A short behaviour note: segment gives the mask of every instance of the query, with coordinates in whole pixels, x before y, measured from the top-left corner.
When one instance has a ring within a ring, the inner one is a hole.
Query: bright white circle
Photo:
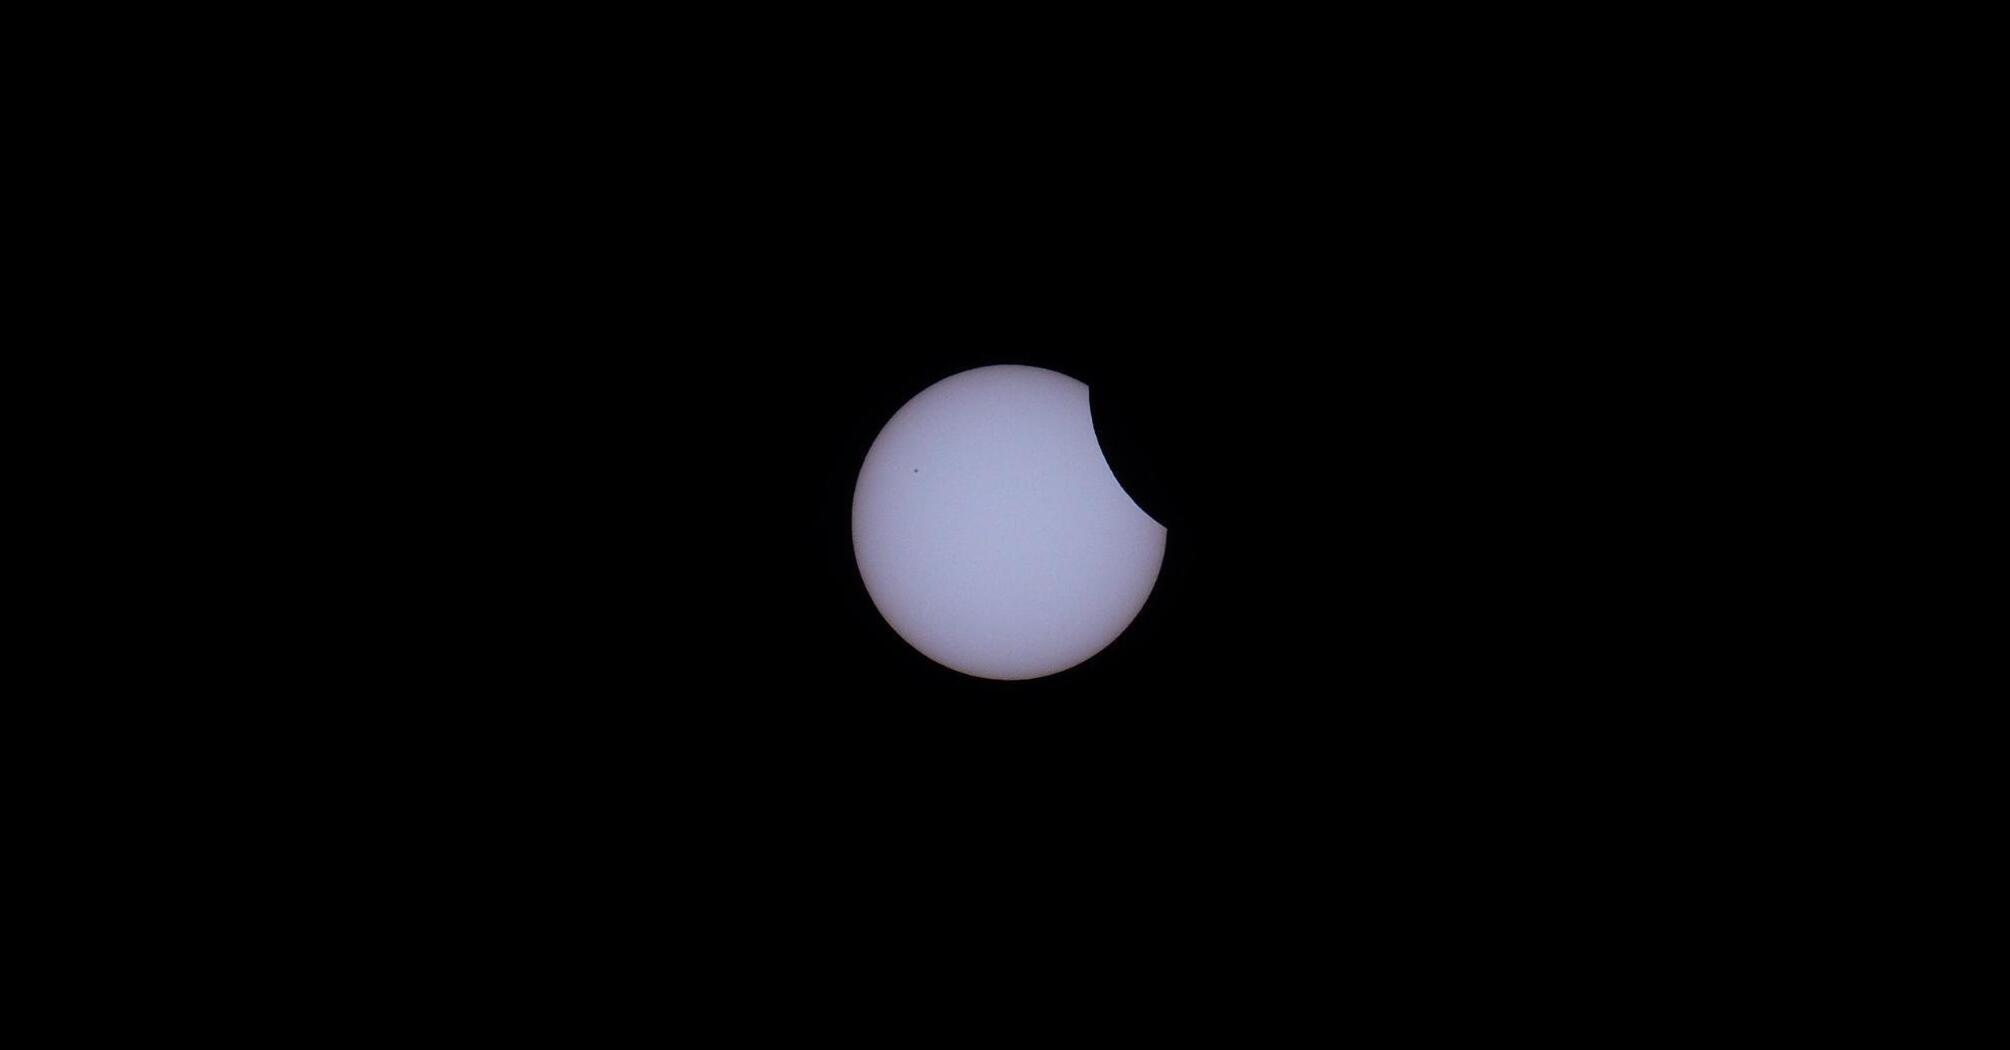
[[[1142,610],[1160,571],[1168,532],[1130,500],[1110,470],[1095,436],[1087,385],[1049,369],[1006,365],[973,369],[942,380],[913,397],[882,427],[860,470],[852,507],[852,534],[858,566],[872,601],[895,632],[923,655],[957,671],[982,678],[1016,680],[1048,676],[1086,661],[1116,639]]]

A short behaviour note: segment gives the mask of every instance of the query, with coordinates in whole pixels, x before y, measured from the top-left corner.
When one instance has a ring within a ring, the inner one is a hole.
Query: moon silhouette
[[[966,371],[941,380],[913,397],[887,421],[866,455],[854,490],[851,539],[866,590],[883,618],[912,648],[945,667],[983,679],[1022,680],[1052,675],[1082,663],[1108,646],[1132,623],[1152,593],[1163,559],[1168,531],[1131,501],[1112,473],[1095,435],[1087,385],[1055,371],[1002,364]]]

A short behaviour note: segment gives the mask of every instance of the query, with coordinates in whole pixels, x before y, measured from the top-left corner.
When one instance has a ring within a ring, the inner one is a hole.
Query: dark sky
[[[435,550],[476,596],[451,637],[472,648],[478,676],[535,711],[540,690],[578,696],[580,732],[617,728],[624,746],[664,736],[715,735],[757,752],[776,723],[806,732],[820,761],[847,754],[1003,757],[1063,744],[1124,762],[1199,748],[1213,760],[1276,773],[1332,747],[1438,754],[1447,730],[1479,740],[1517,721],[1505,697],[1543,697],[1596,680],[1607,653],[1584,642],[1620,629],[1598,612],[1631,563],[1602,557],[1636,509],[1606,496],[1628,478],[1630,447],[1600,427],[1639,397],[1595,351],[1600,320],[1577,296],[1503,270],[1474,279],[1461,251],[1417,248],[1419,191],[1383,200],[1369,181],[1345,222],[1277,221],[1274,202],[1231,221],[1223,215],[1277,187],[1238,183],[1191,223],[1174,209],[1146,218],[1152,238],[1110,229],[1096,200],[1051,197],[1032,226],[1009,221],[988,203],[1011,187],[982,181],[921,205],[889,190],[833,209],[862,225],[837,231],[764,209],[765,187],[721,198],[732,210],[645,237],[553,238],[453,289],[490,311],[467,351],[405,372],[412,411],[452,406],[426,423],[430,457],[400,475],[442,511]],[[953,372],[996,362],[1048,366],[1089,383],[1099,437],[1120,482],[1169,532],[1164,573],[1142,615],[1113,646],[1078,668],[1033,683],[980,682],[936,666],[903,644],[873,611],[850,557],[849,502],[857,469],[878,428],[908,397]],[[1142,734],[1171,750],[1130,747]]]
[[[315,550],[344,610],[334,656],[303,664],[338,686],[322,723],[379,772],[384,799],[474,790],[453,821],[482,821],[498,839],[571,840],[603,870],[651,874],[717,857],[786,897],[789,871],[858,872],[896,856],[989,871],[1002,853],[1045,871],[1107,860],[1118,891],[1154,870],[1228,871],[1246,856],[1264,872],[1304,879],[1316,853],[1351,842],[1384,887],[1455,869],[1393,862],[1441,831],[1478,856],[1540,853],[1517,820],[1608,800],[1611,776],[1648,754],[1681,668],[1642,650],[1671,636],[1636,613],[1673,554],[1636,537],[1681,508],[1655,502],[1658,436],[1640,429],[1675,322],[1629,305],[1634,280],[1603,247],[1636,220],[1592,205],[1588,190],[1534,173],[1535,137],[1444,137],[1365,95],[1341,105],[1222,105],[1205,89],[1179,108],[1002,104],[1005,122],[943,98],[928,113],[893,113],[802,90],[682,117],[667,108],[511,112],[491,133],[415,131],[423,179],[388,181],[392,209],[352,192],[320,220],[357,254],[337,303],[308,317],[332,346],[324,386],[349,392],[325,454],[364,499],[316,506],[335,540]],[[1048,367],[1088,382],[1102,447],[1124,487],[1169,533],[1163,574],[1138,620],[1105,652],[1058,676],[1018,684],[975,680],[932,664],[902,642],[873,610],[850,557],[850,487],[878,427],[909,397],[954,371],[1001,362]]]
[[[863,962],[882,950],[946,985],[983,985],[956,961],[1009,945],[1007,995],[1059,968],[1097,997],[1132,957],[1174,1022],[1238,971],[1257,992],[1229,1029],[1244,1039],[1266,996],[1375,998],[1378,978],[1442,1013],[1497,1019],[1421,973],[1442,962],[1596,998],[1525,963],[1572,911],[1593,934],[1659,948],[1625,922],[1683,914],[1692,885],[1742,886],[1743,862],[1647,893],[1627,880],[1680,862],[1666,836],[1747,730],[1742,681],[1718,654],[1765,645],[1768,608],[1728,592],[1709,543],[1739,546],[1751,522],[1688,454],[1719,437],[1719,395],[1750,396],[1740,327],[1705,316],[1739,243],[1712,232],[1710,185],[1740,194],[1749,163],[1699,164],[1612,71],[1555,64],[1471,16],[1428,12],[1406,33],[1343,14],[1341,26],[1162,12],[953,28],[833,9],[818,16],[749,10],[739,30],[483,16],[412,32],[370,23],[298,92],[224,72],[209,106],[163,91],[162,142],[115,167],[121,195],[181,176],[198,191],[160,198],[188,235],[130,238],[199,287],[152,314],[113,295],[105,309],[146,323],[141,358],[227,404],[160,399],[214,449],[140,446],[171,487],[221,461],[233,504],[173,491],[131,517],[191,523],[231,550],[162,551],[231,616],[184,616],[180,589],[148,596],[205,635],[168,653],[130,698],[144,746],[155,723],[202,737],[209,751],[158,746],[173,774],[215,784],[215,806],[168,805],[168,835],[213,813],[249,863],[220,869],[203,846],[138,856],[235,893],[278,885],[266,936],[320,950],[291,924],[308,913],[364,947],[360,971],[410,966],[422,994],[461,969],[411,945],[425,936],[523,973],[606,967],[680,1011],[713,980],[750,1001],[735,1019],[836,1018],[766,975],[793,966],[815,987],[859,976],[903,1010],[932,991]],[[1124,488],[1168,531],[1165,565],[1143,613],[1113,645],[1076,668],[1028,683],[972,680],[921,658],[878,617],[851,561],[848,502],[876,431],[907,398],[958,370],[1003,362],[1048,367],[1088,383],[1100,443]],[[1579,46],[1547,23],[1532,28],[1598,64],[1632,64],[1631,39]],[[1653,79],[1664,96],[1714,76],[1688,56]],[[210,589],[211,558],[250,580]],[[295,67],[291,46],[250,49]]]

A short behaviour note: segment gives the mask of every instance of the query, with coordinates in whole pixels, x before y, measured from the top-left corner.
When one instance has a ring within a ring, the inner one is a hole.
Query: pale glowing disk
[[[872,601],[897,634],[925,656],[956,671],[991,679],[1033,679],[1071,668],[1103,650],[1127,628],[1143,607],[1160,572],[1168,531],[1138,508],[1115,479],[1096,439],[1086,384],[1046,369],[1007,365],[975,369],[946,378],[916,395],[885,424],[864,460],[854,493],[851,529],[857,563]]]

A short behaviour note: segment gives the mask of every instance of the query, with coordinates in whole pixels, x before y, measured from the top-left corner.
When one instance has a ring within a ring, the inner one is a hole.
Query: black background
[[[1643,614],[1669,548],[1637,538],[1684,509],[1655,496],[1656,448],[1633,422],[1656,413],[1678,320],[1637,300],[1642,277],[1612,245],[1652,237],[1601,114],[1548,134],[1489,84],[1255,50],[1233,65],[1162,55],[1182,75],[1065,82],[1022,68],[948,91],[949,71],[883,77],[826,63],[780,78],[753,64],[699,75],[605,57],[414,108],[370,131],[375,150],[295,157],[327,179],[288,204],[282,238],[326,246],[336,272],[274,330],[312,329],[312,390],[267,411],[331,402],[306,504],[319,621],[271,680],[312,679],[317,698],[261,751],[282,767],[315,753],[339,767],[326,800],[406,871],[438,872],[438,901],[481,901],[496,872],[539,884],[534,898],[621,927],[688,911],[746,931],[742,953],[788,938],[831,967],[900,918],[927,934],[940,915],[1001,943],[1051,924],[1166,953],[1334,918],[1402,943],[1415,925],[1479,928],[1539,919],[1525,901],[1633,862],[1623,841],[1659,789],[1615,790],[1666,753],[1689,711],[1670,702],[1686,640]],[[1005,362],[1053,368],[1089,384],[1099,440],[1125,490],[1169,531],[1165,565],[1149,603],[1115,644],[1077,668],[1031,682],[983,682],[934,665],[902,642],[875,612],[852,563],[848,510],[857,470],[880,425],[913,394],[962,369]]]
[[[1601,255],[1570,227],[1512,228],[1554,200],[1502,170],[1479,195],[1464,175],[1480,147],[1419,148],[1414,128],[1366,115],[1314,134],[1301,107],[1218,112],[1210,121],[1123,125],[1044,97],[1048,123],[998,123],[993,108],[916,102],[896,119],[848,123],[810,93],[738,105],[697,133],[676,122],[642,146],[618,118],[567,133],[606,151],[546,157],[498,182],[457,140],[436,193],[401,192],[396,247],[362,275],[373,317],[426,352],[388,351],[394,417],[378,534],[396,545],[398,654],[468,698],[419,712],[414,723],[449,737],[475,718],[509,755],[531,745],[560,767],[660,775],[659,747],[746,776],[741,802],[887,786],[910,804],[953,808],[966,796],[1069,799],[1086,784],[1152,784],[1174,796],[1247,791],[1265,809],[1314,796],[1261,785],[1394,775],[1420,792],[1517,780],[1516,763],[1580,715],[1574,694],[1599,682],[1612,649],[1587,641],[1625,628],[1603,616],[1601,551],[1632,507],[1608,497],[1631,452],[1599,427],[1647,403],[1638,375],[1602,350],[1628,277],[1594,274]],[[1125,489],[1170,532],[1163,576],[1133,628],[1083,666],[1032,683],[981,682],[936,666],[902,643],[872,609],[850,557],[849,502],[857,468],[879,427],[908,397],[953,372],[996,362],[1047,366],[1089,383],[1099,439]]]

